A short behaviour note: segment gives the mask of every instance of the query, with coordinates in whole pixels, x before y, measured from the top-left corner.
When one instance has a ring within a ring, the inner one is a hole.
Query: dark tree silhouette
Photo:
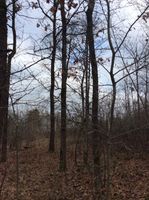
[[[100,153],[101,155],[100,148],[100,144],[98,128],[98,72],[96,59],[94,43],[93,24],[93,14],[95,3],[95,1],[91,0],[89,0],[88,3],[88,8],[86,13],[87,19],[87,34],[89,49],[89,53],[92,70],[93,86],[92,106],[92,126],[93,130],[92,135],[92,143],[93,153],[94,171],[95,189],[95,190],[97,193],[95,194],[95,198],[99,199],[100,193],[98,188],[101,186],[100,165]]]
[[[67,64],[67,44],[67,39],[66,35],[67,29],[66,15],[65,10],[65,1],[60,3],[61,7],[61,11],[62,29],[62,79],[61,96],[61,139],[60,156],[60,169],[61,171],[65,171],[66,169],[66,94],[67,86],[66,88],[67,76],[68,67]]]
[[[1,112],[0,119],[0,141],[1,151],[0,149],[1,155],[1,161],[6,161],[7,155],[7,136],[8,116],[9,96],[10,77],[11,69],[11,62],[16,52],[16,38],[15,21],[15,17],[16,13],[20,10],[16,10],[16,1],[12,0],[12,9],[11,20],[12,40],[13,40],[12,44],[12,50],[8,49],[7,46],[7,7],[6,2],[7,1],[3,0],[0,3],[0,114]]]
[[[53,15],[53,35],[52,33],[53,37],[53,46],[51,62],[51,80],[50,97],[50,110],[51,124],[50,137],[49,150],[50,152],[54,152],[55,148],[55,115],[54,98],[54,93],[55,77],[55,67],[56,51],[56,45],[57,41],[56,32],[56,13],[58,12],[54,12]],[[56,10],[58,5],[56,0],[54,0],[54,5],[53,5]]]
[[[7,85],[7,46],[7,11],[6,0],[2,0],[1,2],[0,0],[0,151],[1,161],[3,161],[5,156],[3,155],[2,154],[2,144],[4,141],[2,140],[6,137],[3,135],[7,134],[7,117],[8,101],[6,97],[8,96]]]

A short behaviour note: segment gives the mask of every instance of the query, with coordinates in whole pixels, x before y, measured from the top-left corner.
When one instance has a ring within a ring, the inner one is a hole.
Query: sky
[[[26,4],[26,0],[22,0],[22,10],[18,13],[17,20],[17,43],[18,47],[17,49],[17,53],[13,61],[12,68],[12,72],[16,71],[30,65],[38,60],[39,58],[33,55],[33,48],[35,44],[41,47],[41,38],[47,33],[42,25],[48,23],[42,19],[44,19],[40,9],[35,9],[29,8],[28,4]],[[24,71],[12,77],[12,82],[17,84],[12,84],[11,90],[11,94],[13,94],[14,102],[18,99],[21,98],[18,102],[22,108],[27,107],[38,106],[43,103],[43,107],[47,108],[49,103],[50,87],[50,71],[45,69],[42,64],[38,64],[31,67],[28,71]],[[113,24],[116,28],[116,33],[121,39],[130,26],[134,21],[140,12],[139,9],[133,5],[126,6],[128,1],[124,0],[122,1],[116,0],[113,2],[117,2],[122,9],[117,9],[112,19]],[[142,37],[142,32],[140,31],[142,24],[137,23],[129,34],[131,41],[135,40]],[[107,73],[101,66],[99,69],[100,76],[99,74],[99,80],[100,84],[109,84],[110,80]],[[69,100],[78,102],[79,98],[77,94],[73,94],[69,91]],[[78,85],[72,78],[67,81],[77,89]],[[106,59],[106,58],[110,57],[110,53],[104,52],[102,56]],[[103,93],[109,92],[109,87],[104,87]],[[49,4],[44,3],[44,6],[46,6],[46,11],[50,9]],[[141,23],[143,23],[143,27],[148,26],[148,24],[141,19]],[[27,95],[24,96],[24,88],[27,88]],[[11,33],[9,33],[9,39],[11,42]],[[112,4],[112,8],[115,8],[116,4]],[[59,91],[56,91],[56,95],[59,96]],[[32,6],[32,2],[36,2],[35,0],[29,2]],[[18,79],[22,79],[22,81],[17,83],[18,80]],[[36,76],[39,81],[33,79]],[[117,64],[122,64],[119,60]],[[60,62],[56,64],[60,67]],[[138,7],[142,10],[142,6]],[[44,64],[48,64],[49,60]],[[109,64],[107,61],[107,68]],[[22,91],[21,93],[18,91]],[[23,98],[20,97],[23,96]]]

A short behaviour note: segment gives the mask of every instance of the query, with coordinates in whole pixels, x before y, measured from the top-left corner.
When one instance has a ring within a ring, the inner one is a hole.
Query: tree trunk
[[[98,129],[98,72],[96,59],[94,43],[93,30],[93,13],[95,2],[94,0],[89,0],[88,5],[88,9],[86,13],[87,17],[87,34],[89,49],[90,60],[92,68],[93,86],[92,108],[92,126],[93,130],[92,137],[93,158],[94,166],[94,171],[95,195],[95,199],[99,199],[101,186],[100,164],[100,153],[101,155],[100,148],[100,143]]]
[[[145,70],[145,107],[144,105],[145,109],[145,115],[147,120],[145,121],[148,121],[148,100],[149,86],[149,81],[148,70],[149,72],[148,67],[146,67]]]
[[[55,77],[55,65],[56,49],[56,11],[53,16],[53,47],[51,63],[51,82],[50,99],[50,110],[51,114],[50,112],[51,121],[50,125],[51,125],[50,135],[49,152],[54,152],[55,150],[55,111],[54,94]],[[57,10],[57,5],[56,0],[54,0],[54,8],[55,6]]]
[[[85,68],[85,122],[84,124],[85,128],[84,133],[85,141],[84,154],[83,158],[84,160],[84,164],[87,165],[88,163],[88,150],[89,152],[88,145],[89,147],[88,142],[88,135],[89,119],[89,97],[90,81],[90,65],[89,61],[88,48],[88,43],[86,40],[86,56],[84,64]],[[86,39],[87,41],[87,38]]]
[[[12,23],[12,36],[13,44],[12,49],[8,56],[8,60],[7,57],[7,18],[7,11],[6,2],[3,0],[3,6],[1,7],[5,8],[4,11],[5,9],[3,16],[5,20],[4,19],[3,24],[0,22],[0,26],[2,25],[2,27],[4,26],[3,30],[5,30],[5,36],[3,32],[3,40],[5,40],[4,50],[5,52],[5,65],[3,65],[4,79],[4,83],[2,89],[3,90],[2,95],[2,99],[1,97],[3,106],[0,105],[1,108],[3,108],[2,115],[0,116],[3,116],[3,124],[1,124],[3,130],[2,139],[1,145],[2,145],[1,157],[1,161],[4,162],[6,161],[7,157],[7,133],[8,119],[8,115],[9,97],[9,90],[10,82],[11,64],[12,58],[13,58],[16,52],[16,36],[15,21],[16,9],[16,5],[15,7],[16,1],[14,0],[12,0],[12,13],[11,17]],[[0,47],[1,45],[1,40],[0,42]],[[0,19],[1,21],[1,17],[0,15]],[[0,14],[2,14],[1,11]],[[5,25],[4,22],[4,20],[5,21]],[[1,31],[1,26],[0,29]],[[1,35],[0,37],[1,39]],[[1,66],[0,68],[1,70]]]
[[[7,124],[8,106],[8,100],[7,73],[7,15],[7,9],[6,2],[5,0],[1,0],[0,3],[0,157],[1,161],[5,161],[6,159],[6,150],[4,151],[7,145]]]
[[[60,169],[61,171],[65,171],[66,169],[66,92],[67,88],[66,86],[67,78],[67,74],[68,68],[66,59],[67,57],[67,52],[66,47],[67,49],[66,32],[66,24],[65,7],[65,1],[63,2],[61,2],[61,10],[62,28],[62,79],[61,96],[61,138],[60,155]]]

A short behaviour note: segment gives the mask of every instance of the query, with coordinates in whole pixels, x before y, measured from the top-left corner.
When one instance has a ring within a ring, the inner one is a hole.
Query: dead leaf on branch
[[[64,0],[58,0],[58,3],[63,4],[64,2]]]
[[[72,6],[74,8],[76,8],[78,4],[76,3],[72,3],[71,7]]]
[[[39,8],[38,3],[36,2],[31,2],[31,7],[32,9],[36,9]]]
[[[38,24],[37,22],[36,27],[39,28],[40,26],[39,22]]]
[[[70,0],[67,4],[67,5],[70,11],[71,8],[75,8],[79,5],[78,4],[73,2],[73,0]]]
[[[47,31],[47,26],[45,26],[44,30]]]
[[[55,6],[52,6],[50,9],[50,10],[54,15],[56,13],[57,9]]]
[[[142,18],[147,24],[147,20],[149,19],[149,12],[146,12],[142,17]]]

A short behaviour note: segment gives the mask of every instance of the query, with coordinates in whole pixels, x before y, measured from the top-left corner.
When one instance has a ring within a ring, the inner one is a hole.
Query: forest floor
[[[19,200],[93,200],[93,186],[92,177],[91,173],[83,168],[75,166],[72,161],[73,153],[68,153],[68,169],[66,173],[59,172],[58,168],[59,162],[59,153],[49,154],[47,150],[48,145],[48,141],[46,140],[33,145],[31,148],[21,150],[19,153],[19,179],[18,188]],[[127,159],[121,155],[117,161],[112,180],[112,192],[113,200],[149,200],[149,158],[147,155],[144,159],[136,158]],[[17,184],[16,173],[16,152],[10,152],[8,158],[8,162],[0,164],[0,200],[16,200],[16,188]],[[4,182],[2,180],[5,175]],[[3,186],[1,183],[3,182]]]

